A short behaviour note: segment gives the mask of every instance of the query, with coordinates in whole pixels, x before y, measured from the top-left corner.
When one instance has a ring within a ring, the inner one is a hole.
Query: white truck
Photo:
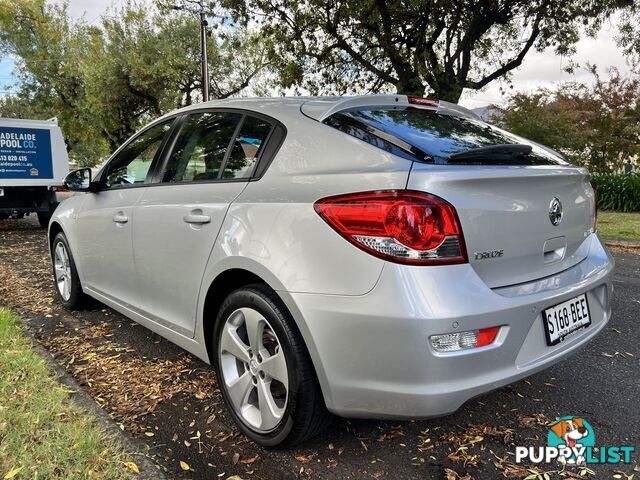
[[[21,218],[32,213],[36,213],[41,226],[46,227],[53,212],[58,204],[56,191],[63,189],[63,181],[69,170],[67,152],[62,133],[56,119],[46,120],[31,120],[0,118],[0,219],[13,218]]]

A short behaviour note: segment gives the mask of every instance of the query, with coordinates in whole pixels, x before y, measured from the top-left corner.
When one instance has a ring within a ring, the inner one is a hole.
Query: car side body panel
[[[194,337],[198,296],[207,259],[216,241],[230,204],[247,185],[246,181],[236,182],[162,185],[149,187],[134,208],[135,222],[133,226],[133,254],[139,284],[138,295],[145,315],[186,336]],[[205,223],[189,223],[189,217],[203,217]]]

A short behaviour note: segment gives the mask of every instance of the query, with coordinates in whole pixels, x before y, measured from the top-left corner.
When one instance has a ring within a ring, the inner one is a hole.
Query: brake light
[[[467,257],[461,227],[453,206],[441,198],[425,193],[405,190],[401,191],[390,191],[366,192],[327,197],[316,202],[314,208],[323,219],[342,236],[361,249],[386,260],[402,264],[435,265],[467,263]]]
[[[412,96],[408,96],[408,103],[412,104],[428,106],[434,107],[438,107],[439,103],[439,100],[437,99],[430,98],[426,97]]]

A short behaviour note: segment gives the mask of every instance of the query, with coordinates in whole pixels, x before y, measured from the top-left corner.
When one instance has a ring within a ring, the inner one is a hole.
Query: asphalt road
[[[515,445],[545,446],[547,433],[546,422],[565,415],[586,417],[595,430],[597,444],[640,446],[640,256],[632,253],[615,253],[617,264],[613,303],[614,317],[604,331],[583,350],[558,365],[522,381],[470,401],[453,415],[432,420],[405,422],[337,420],[324,434],[295,449],[271,451],[257,447],[237,432],[222,403],[213,373],[206,365],[156,335],[98,303],[84,311],[69,313],[55,303],[47,258],[45,232],[29,220],[0,222],[0,303],[17,310],[28,323],[31,332],[83,386],[137,444],[165,469],[169,478],[210,479],[238,475],[246,479],[321,478],[472,478],[525,477],[533,472],[514,462]],[[562,469],[555,463],[537,469],[551,477],[608,478],[621,474],[640,476],[637,453],[631,465],[590,465],[586,472],[576,467]]]

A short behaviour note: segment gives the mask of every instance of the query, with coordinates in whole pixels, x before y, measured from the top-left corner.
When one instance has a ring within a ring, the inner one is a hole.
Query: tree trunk
[[[443,78],[437,80],[437,84],[428,86],[433,92],[428,96],[454,103],[458,103],[464,89],[457,81]],[[424,96],[426,88],[418,76],[411,78],[407,78],[396,83],[395,86],[398,94],[420,96]]]
[[[395,84],[396,90],[398,94],[404,95],[419,96],[423,96],[425,92],[425,87],[418,76],[402,79]]]
[[[440,100],[447,101],[453,103],[458,103],[463,91],[463,87],[459,83],[454,80],[447,79],[439,80],[437,85],[433,85],[432,87],[434,91],[434,96]]]

